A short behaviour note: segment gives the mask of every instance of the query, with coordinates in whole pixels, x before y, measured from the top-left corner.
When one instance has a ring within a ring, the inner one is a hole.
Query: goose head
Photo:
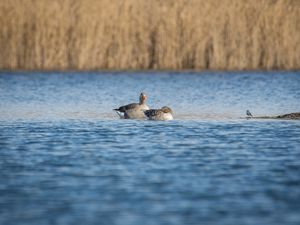
[[[139,99],[140,104],[144,104],[147,99],[147,97],[145,93],[141,93]]]
[[[173,113],[172,109],[166,106],[162,107],[161,110],[165,113],[169,113],[173,114]]]

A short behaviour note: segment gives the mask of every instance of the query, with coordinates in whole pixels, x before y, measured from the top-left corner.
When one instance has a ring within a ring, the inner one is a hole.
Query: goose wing
[[[113,110],[117,111],[125,113],[127,110],[130,110],[135,108],[140,104],[136,103],[132,103],[124,106],[122,106],[116,109]]]
[[[150,118],[153,117],[157,116],[161,114],[161,110],[155,109],[151,109],[149,110],[145,110],[144,113],[146,116]]]

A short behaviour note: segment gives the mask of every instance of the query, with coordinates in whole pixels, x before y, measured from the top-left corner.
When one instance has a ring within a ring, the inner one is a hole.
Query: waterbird
[[[248,118],[254,117],[253,116],[249,110],[246,110],[246,114]]]
[[[114,109],[120,117],[120,118],[127,119],[141,119],[145,118],[144,110],[149,110],[149,108],[146,104],[147,97],[145,93],[141,93],[139,99],[139,103],[133,103],[119,107],[119,108]]]
[[[165,106],[160,109],[155,109],[145,110],[144,113],[149,120],[173,120],[173,113],[172,109],[166,106]]]

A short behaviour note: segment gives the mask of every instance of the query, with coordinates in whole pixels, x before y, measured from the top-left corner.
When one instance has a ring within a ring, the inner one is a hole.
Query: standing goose
[[[114,109],[118,114],[121,117],[119,118],[130,119],[140,119],[145,118],[145,114],[144,113],[145,110],[149,110],[149,108],[146,104],[147,96],[143,93],[141,93],[139,99],[139,103],[133,103],[123,106],[120,107],[116,109]]]
[[[149,120],[173,120],[173,113],[172,109],[166,106],[165,106],[160,109],[155,109],[145,110],[144,113]]]

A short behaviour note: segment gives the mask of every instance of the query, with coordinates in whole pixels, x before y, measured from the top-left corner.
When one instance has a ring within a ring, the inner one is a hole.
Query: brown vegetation
[[[300,0],[125,0],[0,0],[0,69],[36,70],[87,70],[110,69],[201,69],[228,70],[281,69],[300,69]]]

